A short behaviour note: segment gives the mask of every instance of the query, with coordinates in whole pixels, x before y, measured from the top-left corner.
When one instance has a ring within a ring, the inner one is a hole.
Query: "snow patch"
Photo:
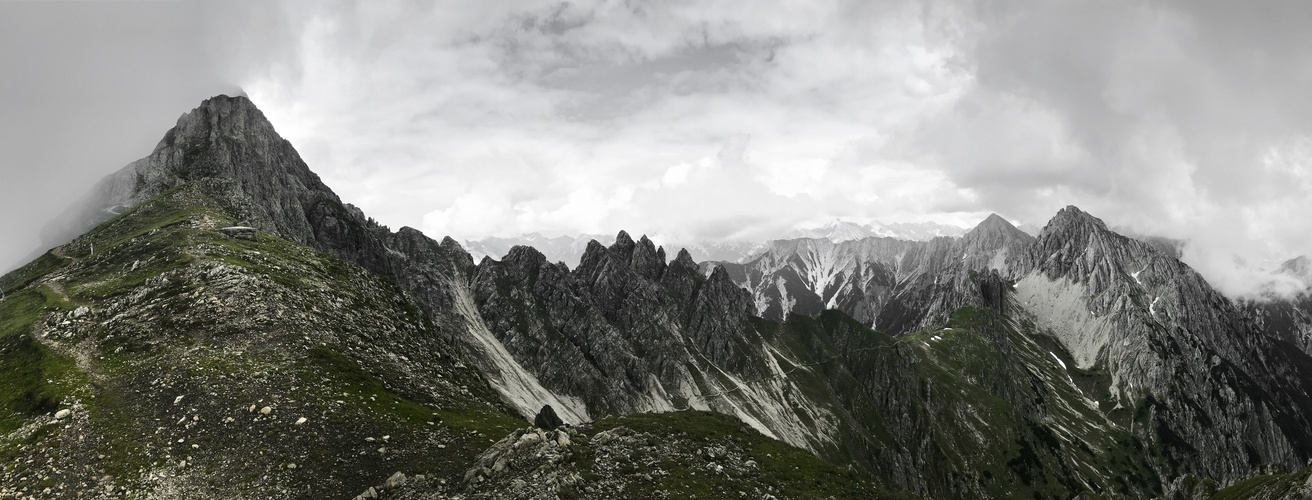
[[[1055,353],[1050,352],[1049,354],[1057,361],[1062,368],[1063,370],[1067,370],[1067,367],[1061,359],[1055,355]]]

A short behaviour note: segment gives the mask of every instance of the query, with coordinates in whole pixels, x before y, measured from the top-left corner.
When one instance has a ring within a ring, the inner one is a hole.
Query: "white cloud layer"
[[[1039,226],[1069,203],[1136,232],[1188,239],[1187,260],[1232,296],[1252,291],[1260,275],[1252,271],[1312,250],[1312,92],[1312,3],[1261,0],[1256,2],[1083,0],[1029,1],[581,1],[551,4],[525,1],[288,1],[199,8],[205,66],[248,93],[328,184],[384,223],[470,239],[494,235],[633,232],[665,235],[666,240],[759,239],[830,220],[941,221],[970,226],[991,211]]]

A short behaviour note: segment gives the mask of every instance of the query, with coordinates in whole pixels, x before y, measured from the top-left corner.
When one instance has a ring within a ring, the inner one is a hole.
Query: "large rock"
[[[553,408],[549,405],[545,405],[536,416],[534,420],[535,427],[547,430],[553,430],[565,424],[556,414]]]

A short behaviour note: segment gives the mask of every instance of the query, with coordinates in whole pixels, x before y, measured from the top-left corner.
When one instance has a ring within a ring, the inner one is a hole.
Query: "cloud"
[[[1301,50],[1312,38],[1300,25],[1312,17],[1312,6],[1278,1],[1238,9],[1218,2],[1062,2],[993,2],[978,12],[983,27],[968,53],[977,83],[949,110],[922,125],[915,146],[956,183],[979,194],[979,204],[998,207],[1028,220],[1040,220],[1061,204],[1077,204],[1115,224],[1191,241],[1186,259],[1231,295],[1251,294],[1265,277],[1261,271],[1286,258],[1312,251],[1312,222],[1291,216],[1312,209],[1312,191],[1304,181],[1310,169],[1305,146],[1312,131],[1311,96],[1304,90],[1312,80],[1312,56]]]
[[[45,104],[14,112],[50,130],[73,123],[73,134],[44,142],[46,149],[74,152],[54,164],[97,164],[103,173],[144,154],[173,119],[225,81],[244,89],[320,175],[346,199],[385,223],[471,239],[493,235],[644,232],[682,239],[768,238],[799,226],[832,220],[939,221],[970,226],[992,211],[1041,226],[1059,207],[1074,203],[1120,227],[1189,240],[1188,260],[1232,295],[1252,292],[1263,277],[1249,268],[1273,267],[1280,259],[1312,252],[1312,221],[1292,216],[1312,210],[1312,154],[1311,33],[1312,6],[1294,2],[1130,1],[790,1],[588,0],[561,3],[444,1],[283,1],[243,4],[146,2],[97,6],[66,19],[68,6],[5,17],[5,65],[49,78],[14,79],[26,101]],[[82,38],[113,8],[146,17],[118,19],[104,54]],[[8,173],[51,157],[19,143],[5,162]],[[11,207],[29,201],[49,211],[61,204],[10,187]],[[111,101],[123,104],[86,125],[75,116]],[[88,170],[64,169],[85,183],[95,180]],[[34,182],[57,185],[56,176],[33,175]],[[126,125],[106,126],[113,115]]]
[[[240,91],[232,79],[225,78],[202,24],[208,5],[189,2],[0,2],[0,104],[0,209],[6,215],[0,219],[0,272],[22,265],[33,253],[58,242],[42,242],[39,235],[46,222],[87,192],[99,178],[148,153],[180,114],[213,94]]]
[[[721,240],[735,234],[768,234],[810,219],[905,214],[901,206],[853,203],[851,197],[879,191],[878,161],[867,162],[866,174],[848,179],[866,184],[825,187],[853,144],[888,135],[914,121],[923,110],[940,107],[965,79],[944,66],[946,39],[922,27],[922,20],[940,14],[903,2],[859,3],[597,2],[549,5],[501,3],[495,12],[450,4],[431,9],[390,2],[369,16],[359,16],[358,7],[297,4],[299,33],[287,61],[251,75],[243,86],[320,173],[345,196],[382,220],[470,238],[526,232],[608,232],[645,226],[652,231]],[[485,204],[475,225],[453,214],[468,210],[473,199]],[[931,183],[920,182],[922,191],[943,191]],[[656,180],[668,189],[644,188]],[[492,190],[493,194],[470,195],[470,190]]]

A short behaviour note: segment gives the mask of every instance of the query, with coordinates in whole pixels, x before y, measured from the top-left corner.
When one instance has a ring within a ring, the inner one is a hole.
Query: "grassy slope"
[[[662,463],[661,468],[671,473],[660,481],[660,488],[679,498],[716,498],[728,492],[739,491],[742,481],[757,486],[771,486],[775,494],[787,498],[809,499],[814,498],[913,498],[909,495],[888,492],[872,483],[866,474],[846,469],[820,459],[806,451],[764,436],[732,416],[701,410],[654,414],[639,414],[608,418],[597,421],[591,435],[622,426],[641,432],[665,436],[672,440],[685,440],[692,444],[707,446],[731,440],[746,450],[745,457],[759,464],[759,469],[749,477],[732,477],[728,475],[697,475],[695,470],[677,463]]]
[[[1291,473],[1260,474],[1221,489],[1210,496],[1208,500],[1266,500],[1312,498],[1312,467],[1306,467],[1298,471]]]
[[[57,493],[105,488],[98,479],[107,474],[116,488],[167,496],[251,494],[274,497],[309,498],[365,489],[396,470],[454,476],[489,440],[523,424],[499,400],[477,373],[461,364],[430,323],[395,285],[345,262],[266,234],[255,241],[231,239],[214,229],[232,222],[234,209],[210,188],[190,184],[160,195],[0,280],[8,288],[0,306],[0,455],[6,459],[2,485],[35,491],[52,486]],[[74,416],[54,425],[50,414],[60,408],[74,409]],[[84,305],[91,312],[77,319],[67,312]],[[250,405],[272,407],[269,415],[249,411]],[[302,426],[291,425],[301,415],[310,421]]]
[[[1096,382],[1086,382],[1097,375],[1064,369],[1057,359],[1072,367],[1069,355],[1050,343],[1028,323],[1000,319],[988,311],[966,307],[956,312],[944,330],[917,333],[895,339],[874,331],[836,311],[827,311],[815,318],[796,315],[777,327],[763,321],[759,326],[767,338],[808,362],[807,371],[796,372],[799,379],[811,378],[811,398],[834,401],[848,413],[859,434],[846,437],[848,449],[838,451],[896,484],[923,480],[926,494],[1024,498],[1070,497],[1083,492],[1114,496],[1146,496],[1155,491],[1136,440],[1123,429],[1112,425],[1097,411]],[[922,461],[923,475],[898,478],[892,459],[910,454]]]

